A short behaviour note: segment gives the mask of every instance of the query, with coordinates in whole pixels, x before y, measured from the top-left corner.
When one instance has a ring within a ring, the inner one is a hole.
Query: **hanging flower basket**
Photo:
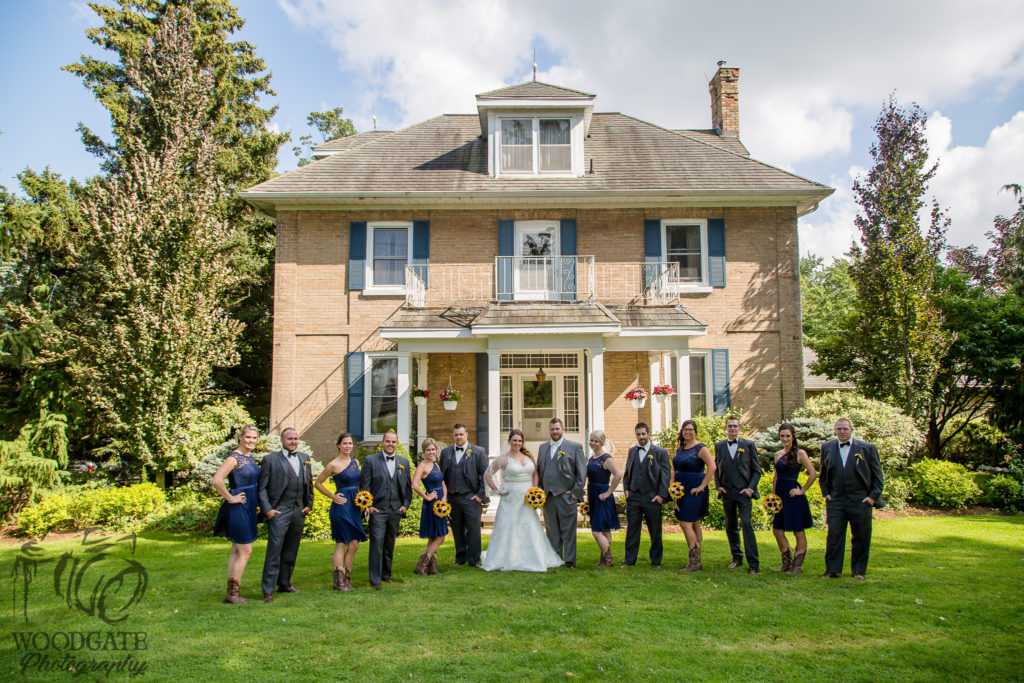
[[[638,387],[626,393],[625,397],[631,404],[633,408],[640,409],[645,406],[648,395],[646,391],[643,387],[638,386]]]
[[[459,401],[461,400],[461,393],[456,389],[446,386],[439,393],[439,397],[443,404],[445,410],[451,411],[456,409]]]
[[[429,396],[429,391],[425,389],[419,389],[418,387],[414,387],[412,391],[412,395],[414,404],[418,406],[422,406],[426,405],[427,399]]]
[[[669,384],[655,386],[651,392],[658,403],[664,403],[668,397],[675,393],[675,389]]]

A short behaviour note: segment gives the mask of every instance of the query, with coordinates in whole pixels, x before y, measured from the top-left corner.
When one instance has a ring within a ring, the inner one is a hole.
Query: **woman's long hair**
[[[513,436],[518,436],[523,440],[523,445],[520,450],[520,452],[527,456],[533,463],[536,467],[536,459],[532,453],[526,448],[525,441],[525,435],[520,429],[512,429],[509,434],[508,441],[510,443]]]
[[[433,445],[435,448],[435,453],[433,462],[437,462],[438,458],[438,448],[436,443],[433,439],[428,437],[423,440],[421,447],[421,453],[422,457],[421,460],[427,460],[426,451],[428,446]]]
[[[799,448],[794,426],[790,423],[784,423],[779,426],[778,430],[780,433],[784,430],[789,431],[792,436],[792,444],[790,448],[785,454],[786,458],[785,464],[792,466],[798,464],[798,454]]]
[[[683,428],[690,424],[693,428],[695,441],[698,439],[697,426],[693,420],[687,419],[680,425],[680,429],[677,436],[677,445],[679,449],[685,448],[685,439],[683,435]]]

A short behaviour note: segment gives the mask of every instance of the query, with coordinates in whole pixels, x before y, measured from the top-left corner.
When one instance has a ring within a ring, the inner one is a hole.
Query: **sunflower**
[[[364,510],[372,505],[373,501],[373,496],[367,491],[363,490],[358,492],[354,500],[354,504],[359,508]]]
[[[590,511],[590,506],[589,501],[584,501],[579,507],[581,515],[585,517],[589,515]]]
[[[768,495],[763,499],[762,504],[766,511],[774,514],[779,512],[782,510],[783,504],[782,499],[776,494],[773,493]]]
[[[525,502],[530,506],[534,508],[539,508],[543,506],[546,500],[546,494],[542,489],[535,487],[531,487],[527,492]]]
[[[681,482],[672,482],[669,487],[669,493],[672,498],[676,500],[682,498],[685,494],[685,490]]]
[[[434,515],[440,518],[444,518],[449,516],[451,511],[451,506],[446,502],[442,500],[436,500],[433,505],[433,511]]]

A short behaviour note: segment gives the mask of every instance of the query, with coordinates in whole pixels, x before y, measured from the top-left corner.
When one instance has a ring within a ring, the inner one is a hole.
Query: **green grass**
[[[22,676],[12,631],[94,630],[147,632],[147,649],[133,656],[147,665],[145,679],[156,680],[546,680],[574,678],[589,680],[657,679],[895,681],[1010,680],[1024,677],[1024,626],[1021,603],[1024,574],[1024,516],[912,517],[875,522],[868,582],[856,582],[847,574],[839,580],[822,580],[824,532],[811,530],[807,573],[797,577],[777,575],[778,553],[770,533],[758,533],[764,573],[758,578],[725,567],[730,557],[723,532],[706,533],[703,573],[680,574],[687,550],[681,533],[667,536],[664,568],[654,571],[646,563],[646,536],[636,568],[596,569],[597,549],[589,535],[580,534],[580,569],[542,574],[491,574],[452,565],[451,540],[441,549],[440,576],[420,578],[411,571],[424,543],[413,539],[399,540],[394,583],[378,593],[367,588],[366,544],[359,550],[352,594],[331,592],[330,542],[303,542],[294,583],[305,592],[241,606],[222,604],[227,547],[223,541],[154,534],[141,536],[135,555],[149,573],[149,590],[123,623],[111,626],[65,607],[53,592],[53,562],[40,570],[31,586],[27,625],[7,597],[0,632],[0,669]],[[243,595],[256,599],[265,544],[258,542],[243,582]],[[0,548],[0,576],[9,577],[19,547],[7,544]],[[97,680],[94,676],[28,672],[28,680]],[[43,544],[48,556],[78,548],[78,540]],[[615,536],[615,560],[621,561],[623,536]],[[98,657],[123,658],[124,653],[102,654]]]

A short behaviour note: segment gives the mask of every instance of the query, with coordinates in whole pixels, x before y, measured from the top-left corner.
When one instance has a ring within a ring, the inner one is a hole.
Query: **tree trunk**
[[[934,415],[929,420],[925,439],[928,456],[933,459],[941,459],[942,455],[942,450],[941,429],[938,425]]]

